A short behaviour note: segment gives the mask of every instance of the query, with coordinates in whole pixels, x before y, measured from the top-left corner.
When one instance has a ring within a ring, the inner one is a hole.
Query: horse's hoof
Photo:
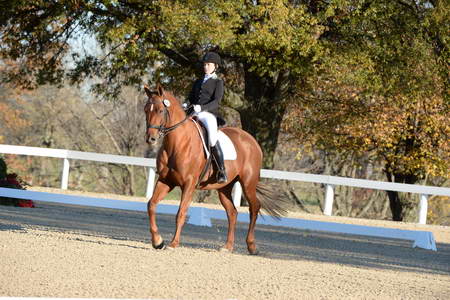
[[[249,251],[249,255],[255,256],[260,254],[261,253],[257,250],[253,250],[255,251]]]
[[[175,247],[169,246],[168,245],[165,249],[170,251],[174,251],[175,249]]]
[[[219,249],[219,252],[226,253],[232,253],[233,251],[223,247]]]
[[[162,250],[166,248],[164,241],[164,239],[160,244],[155,246],[156,245],[152,245],[154,249],[158,250]]]

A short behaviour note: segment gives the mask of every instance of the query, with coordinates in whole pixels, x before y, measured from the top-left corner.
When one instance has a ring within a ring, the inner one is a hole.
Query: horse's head
[[[148,100],[144,109],[146,117],[147,128],[146,131],[146,143],[157,144],[158,138],[165,135],[176,128],[184,122],[187,118],[177,99],[169,92],[165,92],[161,85],[157,83],[156,89],[153,91],[146,86],[143,87],[148,97]]]

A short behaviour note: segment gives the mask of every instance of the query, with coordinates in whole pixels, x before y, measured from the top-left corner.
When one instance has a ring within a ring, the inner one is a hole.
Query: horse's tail
[[[271,216],[277,219],[281,217],[286,215],[288,211],[288,208],[292,206],[292,203],[290,199],[287,194],[279,190],[275,187],[270,186],[270,185],[259,182],[257,185],[256,190],[257,197],[261,204],[261,208],[265,211]]]

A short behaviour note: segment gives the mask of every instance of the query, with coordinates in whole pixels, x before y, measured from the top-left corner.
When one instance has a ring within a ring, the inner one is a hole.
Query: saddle
[[[192,120],[196,126],[200,136],[202,143],[206,160],[207,160],[205,165],[199,177],[196,187],[198,187],[202,181],[208,171],[212,165],[213,171],[217,172],[218,168],[218,166],[217,161],[213,166],[212,163],[211,147],[209,141],[209,136],[207,130],[205,126],[201,121],[194,117],[193,116]]]
[[[218,163],[214,155],[211,155],[211,148],[209,145],[209,139],[208,132],[205,125],[199,120],[195,116],[190,119],[195,123],[204,150],[205,157],[207,161],[204,168],[201,173],[197,186],[200,184],[209,170],[213,170],[211,176],[214,172],[218,172],[219,168]],[[237,153],[233,143],[231,140],[223,131],[219,130],[218,133],[218,142],[224,154],[224,160],[237,160]],[[220,122],[222,123],[218,124],[220,129],[225,123]],[[213,159],[215,162],[213,165],[211,162]]]

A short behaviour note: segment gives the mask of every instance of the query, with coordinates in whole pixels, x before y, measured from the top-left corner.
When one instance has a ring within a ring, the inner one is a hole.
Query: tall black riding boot
[[[217,179],[218,183],[223,183],[227,182],[227,178],[225,169],[224,164],[224,156],[221,148],[219,142],[217,142],[216,145],[211,147],[212,152],[214,156],[218,166],[218,174]]]

